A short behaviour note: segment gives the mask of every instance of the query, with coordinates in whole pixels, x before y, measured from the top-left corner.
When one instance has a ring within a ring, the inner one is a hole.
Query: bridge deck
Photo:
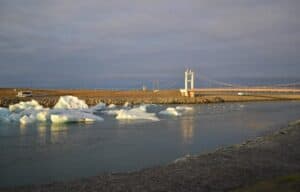
[[[300,87],[299,89],[287,88],[200,88],[202,89],[198,89],[188,90],[191,92],[203,92],[207,91],[214,92],[266,92],[283,93],[300,93]]]

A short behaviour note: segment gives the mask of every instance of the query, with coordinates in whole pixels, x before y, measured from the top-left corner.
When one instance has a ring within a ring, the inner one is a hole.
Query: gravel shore
[[[250,185],[261,180],[300,172],[300,122],[296,122],[274,133],[241,144],[219,149],[213,152],[197,156],[190,156],[184,157],[164,166],[146,169],[135,172],[123,173],[102,174],[98,176],[69,182],[60,182],[42,185],[0,189],[0,191],[7,192],[14,191],[18,192],[29,191],[42,191],[46,192],[75,191],[79,192],[96,191],[198,191],[229,191],[244,186]]]

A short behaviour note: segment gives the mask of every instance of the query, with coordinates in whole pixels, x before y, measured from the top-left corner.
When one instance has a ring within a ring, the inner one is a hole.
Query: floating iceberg
[[[140,104],[139,109],[145,112],[147,112],[147,107],[149,106],[145,105],[141,105]]]
[[[138,118],[142,116],[142,115],[146,115],[151,114],[153,113],[148,113],[149,106],[150,107],[155,106],[157,105],[151,104],[143,104],[141,105],[131,109],[129,108],[124,108],[120,110],[114,108],[116,107],[115,105],[106,107],[108,109],[102,112],[109,115],[116,115],[116,117],[119,114],[125,115],[123,114],[127,113],[131,115],[132,115],[134,111],[136,117],[135,119],[144,119],[142,118]],[[124,119],[131,119],[129,118],[125,118],[124,116]],[[118,118],[122,119],[121,118],[120,115]],[[149,117],[145,118],[148,119]],[[131,118],[133,119],[135,118]]]
[[[17,113],[13,113],[11,114],[10,114],[8,118],[8,122],[19,122],[19,121],[22,116],[21,114]]]
[[[29,115],[31,116],[25,115],[23,116],[19,119],[19,120],[21,124],[27,124],[34,123],[36,119],[35,119],[34,115]]]
[[[105,109],[106,108],[106,104],[101,102],[100,103],[92,107],[91,106],[92,111],[100,111]]]
[[[176,109],[172,107],[168,107],[167,109],[159,112],[159,114],[163,115],[176,116],[181,116],[182,114],[176,110]]]
[[[36,114],[36,120],[41,122],[45,122],[50,119],[50,111],[48,110],[41,110],[43,111],[38,111]]]
[[[33,101],[22,102],[16,103],[18,104],[10,105],[9,107],[9,111],[18,113],[19,112],[26,110],[38,110],[43,109],[43,105],[42,107],[36,100],[31,100]]]
[[[116,111],[117,114],[116,119],[120,119],[135,120],[146,120],[159,121],[159,118],[153,113],[148,113],[139,108],[133,108],[128,110],[122,109],[118,111]]]
[[[0,116],[6,116],[10,114],[10,111],[6,108],[0,107]]]
[[[4,108],[0,107],[0,122],[9,122],[10,121],[9,114],[10,116],[10,111],[6,108]]]
[[[116,105],[115,104],[111,104],[107,107],[110,109],[112,109],[116,108]]]
[[[131,103],[127,102],[125,102],[123,106],[125,108],[130,108],[132,106]]]
[[[86,101],[81,100],[76,97],[72,96],[61,96],[59,100],[54,107],[54,109],[88,109],[88,105],[84,102]]]
[[[139,106],[140,109],[146,112],[152,111],[150,110],[153,109],[153,108],[158,106],[155,104],[143,104]]]
[[[79,122],[90,122],[99,121],[103,121],[103,118],[100,117],[95,115],[83,112],[77,111],[64,111],[63,113],[57,114],[51,114],[50,116],[51,122],[56,123],[62,123]]]
[[[25,124],[37,122],[45,122],[49,120],[50,119],[50,115],[51,111],[48,109],[35,110],[29,109],[30,110],[25,110],[20,113],[15,113],[10,116],[10,120],[13,121],[18,121],[22,124]]]
[[[108,115],[118,115],[118,114],[120,110],[115,109],[113,110],[107,110],[102,112]]]
[[[193,111],[193,107],[183,106],[177,106],[175,109],[179,111],[183,111],[184,112],[189,111]]]
[[[93,112],[93,110],[99,110],[105,107],[105,103],[101,103],[95,106],[92,110],[88,108],[87,104],[81,100],[76,97],[70,96],[62,96],[59,100],[53,109],[43,108],[38,102],[34,100],[26,102],[22,102],[9,106],[9,109],[4,108],[0,108],[0,122],[18,122],[21,124],[28,124],[38,122],[43,122],[50,121],[55,123],[76,122],[86,122],[101,121],[104,119],[91,113]]]

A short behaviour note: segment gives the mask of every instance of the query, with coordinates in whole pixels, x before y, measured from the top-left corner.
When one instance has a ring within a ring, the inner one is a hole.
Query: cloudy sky
[[[0,0],[0,87],[19,86],[52,87],[90,87],[105,88],[136,87],[143,83],[148,84],[154,80],[159,80],[167,83],[180,82],[185,67],[193,68],[198,73],[214,79],[235,78],[281,78],[298,77],[300,70],[300,0],[145,0],[45,0]]]

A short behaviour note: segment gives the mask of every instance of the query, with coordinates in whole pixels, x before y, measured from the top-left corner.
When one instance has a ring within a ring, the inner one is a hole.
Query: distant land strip
[[[21,101],[28,101],[34,99],[36,100],[45,107],[53,107],[61,96],[68,95],[72,95],[84,100],[90,106],[98,104],[99,102],[103,102],[109,104],[123,105],[126,101],[133,104],[149,103],[158,104],[201,104],[210,103],[233,102],[267,101],[298,100],[300,100],[300,89],[290,89],[282,88],[278,89],[262,88],[226,88],[196,89],[197,96],[193,98],[181,96],[179,90],[162,90],[156,91],[148,90],[144,91],[140,90],[100,90],[96,89],[94,90],[64,89],[40,89],[0,88],[0,107],[8,107],[9,105],[17,103]],[[19,91],[23,91],[28,90],[32,91],[33,97],[21,98],[16,96]]]

